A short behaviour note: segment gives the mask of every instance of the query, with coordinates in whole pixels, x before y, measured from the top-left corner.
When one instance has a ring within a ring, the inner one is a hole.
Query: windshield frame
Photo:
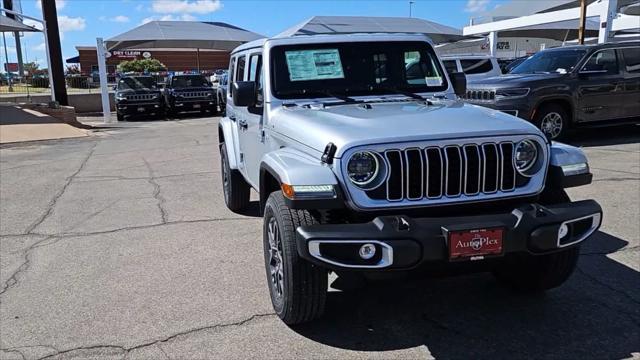
[[[198,88],[209,87],[209,82],[206,78],[205,76],[197,74],[184,74],[180,75],[174,75],[171,79],[171,88],[178,89],[194,88]],[[175,80],[178,78],[188,78],[190,77],[195,78],[199,77],[203,80],[203,84],[199,86],[186,86],[176,87]]]
[[[566,74],[576,72],[579,68],[585,58],[589,53],[588,49],[580,48],[559,48],[557,49],[543,50],[531,56],[510,70],[509,74],[525,75],[530,74]],[[520,72],[516,72],[518,68],[522,68],[522,66],[528,63],[531,64],[539,64],[540,57],[553,55],[558,57],[558,53],[563,53],[565,54],[572,53],[576,55],[576,60],[571,69],[567,69],[564,73],[556,71],[548,71]]]
[[[369,47],[374,43],[377,48],[388,51],[388,46],[395,46],[400,50],[407,52],[419,51],[423,55],[428,56],[427,61],[433,61],[433,71],[441,77],[442,81],[440,86],[415,85],[411,86],[402,86],[401,90],[417,93],[433,93],[446,92],[449,88],[449,78],[440,60],[432,46],[428,41],[416,39],[405,39],[397,40],[393,39],[378,41],[373,41],[364,39],[360,41],[312,42],[307,43],[279,44],[272,46],[269,51],[269,88],[270,96],[275,100],[298,100],[326,98],[334,98],[326,93],[329,92],[341,95],[352,97],[372,97],[400,95],[397,91],[383,90],[384,87],[390,88],[398,84],[380,84],[374,87],[374,91],[364,91],[367,89],[360,89],[344,91],[344,87],[327,87],[326,84],[332,80],[291,81],[285,74],[284,83],[281,71],[288,75],[288,70],[282,67],[287,65],[285,51],[336,49],[349,48],[356,46]],[[316,81],[323,83],[324,87],[317,87],[323,91],[297,94],[283,94],[282,91],[289,92],[306,86],[298,85],[303,83],[312,84]],[[341,61],[345,67],[349,60],[340,52]],[[344,82],[349,80],[343,79],[335,79]],[[294,83],[299,86],[290,86]],[[279,85],[282,89],[278,90]]]

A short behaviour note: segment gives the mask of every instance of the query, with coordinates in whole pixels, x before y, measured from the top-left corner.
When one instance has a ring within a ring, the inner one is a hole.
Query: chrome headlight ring
[[[371,190],[380,186],[386,177],[387,172],[384,160],[375,152],[363,150],[365,151],[359,151],[351,155],[347,163],[346,170],[346,176],[354,185],[364,190]]]
[[[539,162],[539,155],[540,151],[538,143],[536,141],[529,139],[524,139],[517,143],[514,148],[513,159],[513,164],[518,173],[529,178],[538,172],[540,167],[536,166]]]

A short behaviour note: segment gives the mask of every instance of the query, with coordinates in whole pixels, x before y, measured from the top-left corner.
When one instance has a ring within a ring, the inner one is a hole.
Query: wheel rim
[[[229,176],[226,164],[226,158],[222,152],[221,158],[222,164],[221,169],[222,167],[222,169],[223,191],[226,203],[227,201],[228,203],[229,195],[229,188],[228,190],[229,184]]]
[[[550,112],[544,116],[541,122],[541,130],[546,134],[550,135],[553,140],[558,137],[562,131],[563,127],[563,120],[561,115],[556,112]]]
[[[270,217],[268,224],[268,238],[269,270],[271,284],[274,295],[278,298],[282,298],[284,291],[283,263],[282,250],[282,244],[278,224],[275,217]]]

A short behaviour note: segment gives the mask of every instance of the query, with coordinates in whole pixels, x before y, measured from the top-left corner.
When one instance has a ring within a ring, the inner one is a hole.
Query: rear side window
[[[636,48],[626,48],[622,49],[622,51],[625,62],[626,72],[640,74],[640,47]]]
[[[465,74],[479,74],[486,73],[492,71],[493,67],[491,59],[460,59],[462,70]]]
[[[444,60],[443,63],[447,72],[447,73],[451,73],[458,72],[457,65],[455,60]]]

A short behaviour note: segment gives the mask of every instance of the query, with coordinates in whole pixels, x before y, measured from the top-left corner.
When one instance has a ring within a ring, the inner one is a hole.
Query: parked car
[[[441,58],[448,73],[457,72],[463,72],[466,76],[468,81],[472,81],[500,75],[502,73],[500,67],[496,58],[488,55],[448,55]]]
[[[187,75],[173,75],[169,77],[167,84],[164,90],[165,103],[170,116],[175,116],[177,113],[185,111],[200,111],[204,113],[208,111],[215,114],[217,110],[216,97],[212,84],[202,75],[198,74],[189,74]]]
[[[225,75],[227,71],[228,70],[221,69],[217,69],[219,70],[215,70],[213,74],[210,77],[210,81],[213,83],[218,83],[221,77]]]
[[[123,121],[135,116],[154,116],[160,118],[164,116],[164,105],[160,90],[154,78],[150,76],[125,76],[120,78],[115,89],[115,96],[116,112],[118,121]]]
[[[573,46],[544,50],[530,57],[506,75],[470,82],[465,98],[468,102],[503,111],[530,121],[539,128],[552,139],[561,139],[571,127],[578,126],[607,125],[640,121],[640,41],[608,44]]]
[[[224,73],[220,78],[218,86],[216,90],[217,92],[217,101],[220,114],[224,116],[226,113],[226,102],[228,87],[228,74]]]
[[[427,36],[415,34],[352,34],[263,39],[244,44],[232,52],[230,62],[230,92],[227,96],[227,114],[218,125],[224,199],[229,210],[244,211],[250,205],[250,187],[259,192],[259,210],[263,217],[263,248],[268,287],[275,312],[288,325],[319,318],[324,309],[329,271],[336,272],[339,280],[350,277],[369,279],[405,274],[434,266],[455,267],[459,265],[480,271],[490,270],[502,284],[522,290],[541,291],[562,285],[575,268],[581,243],[600,227],[602,208],[593,200],[571,202],[564,188],[591,183],[586,156],[578,148],[548,141],[542,132],[527,122],[504,113],[464,103],[456,97],[466,92],[464,73],[446,74]],[[414,61],[418,64],[413,70],[407,66]]]

